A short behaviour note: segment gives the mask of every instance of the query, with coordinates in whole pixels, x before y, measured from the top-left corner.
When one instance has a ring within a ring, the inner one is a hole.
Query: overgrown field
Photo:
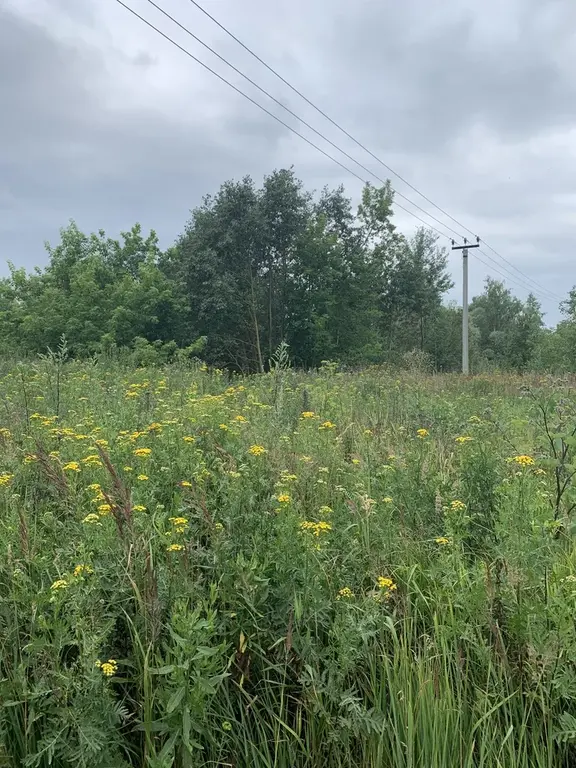
[[[31,363],[0,366],[0,766],[36,768],[184,768],[191,766],[346,768],[568,768],[576,758],[576,564],[572,507],[576,504],[576,395],[565,380],[501,377],[424,377],[373,370],[348,375],[328,364],[316,374],[303,375],[278,366],[272,373],[240,380],[200,368],[128,369],[115,362],[73,363],[53,357]]]

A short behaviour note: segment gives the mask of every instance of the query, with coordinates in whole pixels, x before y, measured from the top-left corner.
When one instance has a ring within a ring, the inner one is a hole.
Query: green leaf
[[[166,707],[166,712],[169,714],[175,711],[179,706],[184,698],[186,691],[186,686],[182,686],[173,692],[170,698]]]

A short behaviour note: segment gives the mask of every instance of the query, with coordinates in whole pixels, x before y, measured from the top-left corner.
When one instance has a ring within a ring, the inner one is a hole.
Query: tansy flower
[[[393,581],[393,580],[387,577],[379,576],[377,580],[377,585],[383,593],[384,599],[388,599],[391,595],[393,591],[397,590],[397,585]]]
[[[451,502],[450,507],[451,511],[455,512],[464,510],[466,507],[465,503],[459,500],[455,500]]]
[[[315,413],[312,411],[305,411],[301,413],[301,418],[304,419],[310,419],[315,417]]]
[[[179,525],[177,526],[185,525],[188,523],[188,519],[184,517],[178,516],[174,517],[170,517],[169,520],[173,525]]]
[[[507,459],[508,462],[512,462],[524,467],[527,466],[531,466],[535,464],[535,462],[533,458],[527,455],[518,455]]]
[[[98,505],[98,510],[101,515],[105,515],[109,513],[110,513],[112,508],[110,504],[106,503]]]
[[[180,482],[180,486],[186,488],[192,487],[192,483],[188,481],[185,480]]]
[[[234,417],[234,421],[243,423],[247,422],[247,418],[242,415],[238,415]]]
[[[472,437],[468,436],[459,436],[455,438],[455,442],[462,444],[468,442],[472,440]]]
[[[152,451],[150,448],[143,447],[139,447],[141,448],[138,448],[133,451],[133,455],[137,456],[138,457],[147,457],[151,455]]]
[[[146,511],[146,506],[142,505],[135,505],[131,508],[136,512],[141,512]]]
[[[76,461],[71,461],[63,465],[62,469],[65,471],[69,471],[80,472],[81,470],[80,464]]]
[[[183,439],[185,442],[190,443],[195,442],[195,437],[191,436],[184,436]]]
[[[320,515],[327,515],[332,514],[333,510],[330,506],[325,505],[320,507],[319,512]]]
[[[439,545],[449,545],[451,542],[449,538],[445,537],[437,537],[434,542],[438,544]]]
[[[354,598],[354,594],[350,588],[348,587],[344,587],[339,590],[336,600],[345,599],[350,599]]]
[[[0,475],[0,487],[8,485],[13,478],[13,475],[8,473],[3,473],[1,474]]]
[[[415,431],[418,437],[422,439],[426,438],[429,434],[428,430],[424,428],[421,428]]]
[[[224,431],[228,431],[229,429],[228,425],[224,423],[223,423],[219,425],[219,428]]]
[[[336,425],[330,421],[325,421],[319,426],[319,430],[326,430],[335,429]]]
[[[100,516],[94,513],[89,513],[82,521],[83,523],[90,524],[100,524]]]
[[[301,530],[311,532],[314,536],[319,537],[323,533],[329,532],[332,528],[331,524],[324,521],[316,522],[306,521],[302,521],[299,526]]]
[[[123,469],[126,472],[131,472],[133,471],[133,467],[129,466],[124,466]]]
[[[64,579],[59,579],[54,582],[53,582],[51,586],[51,590],[55,591],[67,588],[68,586],[68,582]]]
[[[75,567],[73,573],[73,577],[80,577],[91,574],[95,571],[90,567],[92,566],[80,564]]]
[[[383,503],[389,504],[393,502],[393,498],[389,496],[387,496],[382,499]]]
[[[95,666],[101,669],[101,670],[105,677],[110,677],[117,673],[118,667],[117,663],[114,659],[110,659],[106,662],[100,662],[98,659],[95,663]]]
[[[254,444],[256,445],[249,446],[251,447],[247,450],[251,455],[258,456],[263,454],[267,451],[266,450],[263,446]]]
[[[181,551],[184,549],[184,545],[177,543],[175,543],[170,545],[166,548],[167,553],[168,552],[174,552]]]
[[[276,496],[277,501],[282,504],[286,504],[290,502],[291,498],[289,494],[283,493]]]
[[[138,474],[140,475],[137,475],[137,480],[142,481],[146,481],[149,479],[147,475],[142,474]]]

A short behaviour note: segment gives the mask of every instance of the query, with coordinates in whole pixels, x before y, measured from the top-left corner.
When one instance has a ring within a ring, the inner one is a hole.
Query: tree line
[[[209,364],[244,372],[263,372],[280,342],[288,343],[293,364],[310,369],[329,359],[351,366],[379,363],[423,365],[442,372],[459,369],[461,350],[461,308],[444,300],[453,283],[447,270],[447,254],[431,231],[422,228],[408,239],[393,224],[393,192],[389,182],[381,187],[366,185],[356,211],[342,188],[324,189],[318,196],[306,191],[292,170],[282,169],[267,175],[259,188],[250,177],[224,183],[216,195],[204,197],[173,246],[161,251],[155,231],[145,235],[138,224],[115,240],[102,231],[86,235],[73,222],[61,231],[60,243],[48,247],[48,264],[29,273],[10,264],[10,275],[0,281],[0,353],[9,354],[39,353],[55,347],[64,334],[73,355],[86,356],[128,348],[142,362],[164,361],[179,356],[200,356]],[[470,345],[472,368],[576,370],[576,289],[563,305],[564,318],[554,330],[544,329],[540,305],[532,294],[523,302],[499,282],[488,277],[482,294],[473,298],[470,307]]]

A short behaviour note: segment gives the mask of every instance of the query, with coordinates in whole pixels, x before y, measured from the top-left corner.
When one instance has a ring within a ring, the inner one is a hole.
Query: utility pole
[[[452,250],[461,250],[463,259],[463,284],[462,331],[462,373],[469,376],[469,335],[468,308],[469,304],[468,297],[468,248],[478,248],[481,242],[478,236],[475,244],[469,243],[466,238],[463,239],[464,245],[455,245],[455,241],[452,239]]]

